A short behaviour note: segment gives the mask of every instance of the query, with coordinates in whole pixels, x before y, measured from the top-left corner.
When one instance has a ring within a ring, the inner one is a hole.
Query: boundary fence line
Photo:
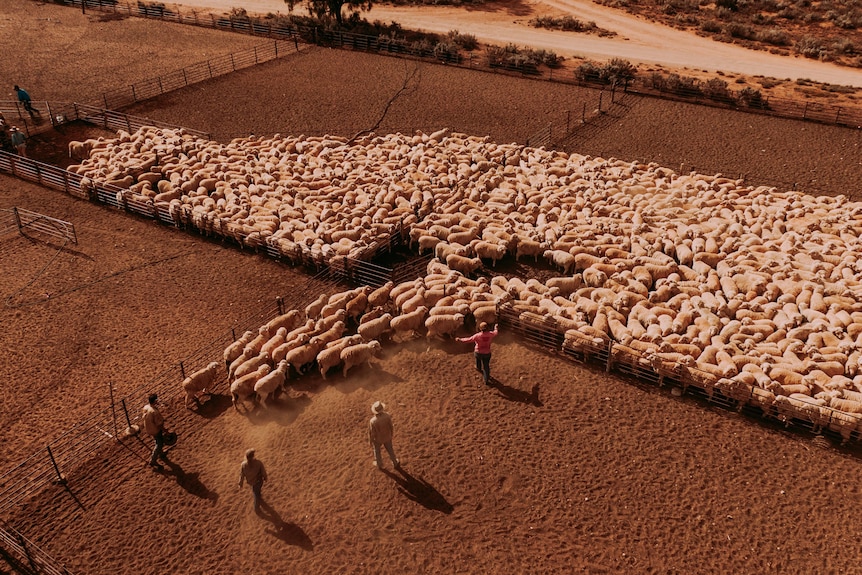
[[[182,14],[177,6],[174,11],[165,8],[163,3],[148,4],[139,1],[135,6],[113,0],[63,0],[66,5],[90,8],[108,12],[155,19],[170,22],[200,26],[294,42],[298,52],[300,42],[311,44],[414,58],[463,67],[596,88],[613,89],[610,84],[578,80],[575,70],[538,67],[532,62],[516,65],[502,63],[488,56],[465,55],[446,51],[436,51],[420,44],[411,44],[386,37],[327,30],[322,27],[288,24],[274,24],[261,18],[239,15],[198,14],[194,9],[190,14]],[[775,116],[862,129],[862,108],[825,104],[817,102],[765,96],[724,88],[716,91],[708,82],[692,79],[674,83],[660,82],[654,78],[640,76],[622,86],[622,91],[703,105],[733,109]]]
[[[273,60],[301,50],[299,42],[287,43],[276,38],[245,50],[213,58],[124,87],[103,93],[98,103],[89,104],[73,103],[60,103],[45,101],[32,101],[37,113],[33,115],[28,114],[17,100],[0,100],[0,111],[7,119],[16,118],[12,123],[20,127],[27,137],[46,132],[72,120],[79,119],[110,129],[126,129],[130,131],[137,129],[129,125],[123,126],[121,115],[110,110],[124,107],[204,81]],[[161,127],[157,121],[149,121],[147,125]],[[195,131],[185,130],[191,134]],[[43,115],[40,110],[46,110]],[[90,113],[95,117],[89,118]]]

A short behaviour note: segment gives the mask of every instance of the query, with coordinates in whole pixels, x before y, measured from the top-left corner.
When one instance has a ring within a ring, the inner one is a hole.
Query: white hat
[[[376,401],[372,404],[371,409],[372,413],[377,414],[381,413],[380,412],[385,410],[385,404],[384,404],[380,401]]]

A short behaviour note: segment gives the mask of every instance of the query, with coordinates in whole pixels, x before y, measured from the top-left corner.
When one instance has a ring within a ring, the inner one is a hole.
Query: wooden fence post
[[[608,356],[606,366],[606,373],[610,373],[613,367],[613,357],[612,353],[613,345],[613,340],[608,341]]]

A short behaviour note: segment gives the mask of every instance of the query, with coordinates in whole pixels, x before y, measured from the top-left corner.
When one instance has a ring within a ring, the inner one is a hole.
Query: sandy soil
[[[493,353],[494,386],[486,388],[472,368],[469,348],[452,343],[389,345],[374,366],[323,381],[316,374],[299,380],[269,413],[237,414],[221,392],[203,410],[187,413],[178,400],[164,406],[168,420],[182,435],[163,474],[144,467],[148,445],[132,441],[87,460],[69,476],[69,490],[51,486],[3,517],[76,573],[444,573],[857,573],[862,522],[853,511],[862,501],[858,480],[859,451],[717,408],[542,354],[503,330]],[[120,397],[134,392],[138,409],[153,379],[283,294],[296,294],[308,284],[306,275],[264,258],[7,177],[0,177],[0,208],[23,207],[75,223],[80,243],[67,249],[11,234],[0,238],[0,269],[3,277],[2,342],[8,359],[0,365],[5,390],[0,410],[3,469],[9,469],[82,419],[107,406],[109,381]],[[380,106],[402,82],[408,65],[392,59],[316,50],[141,105],[136,112],[220,133],[292,131],[350,133],[380,119]],[[669,105],[653,124],[660,102],[649,99],[583,133],[583,147],[670,158],[683,154],[693,166],[712,158],[732,170],[744,155],[759,158],[750,164],[804,178],[806,157],[845,158],[858,144],[856,132],[750,116],[716,117],[695,106]],[[448,125],[517,140],[529,127],[506,117],[541,117],[558,95],[553,85],[522,80],[505,80],[490,75],[422,68],[422,84],[379,127]],[[363,430],[375,399],[388,403],[396,425],[395,447],[403,463],[403,473],[375,471]],[[270,472],[262,517],[252,512],[250,492],[235,485],[242,452],[253,445]],[[83,94],[111,88],[110,82],[90,76],[83,70],[66,69]],[[822,176],[832,190],[854,190],[857,167]],[[47,4],[69,23],[79,43],[96,23]],[[516,102],[500,118],[482,115],[505,101]],[[699,130],[658,131],[662,119],[670,125],[699,126]],[[179,63],[185,48],[180,34],[169,50]],[[377,90],[358,90],[358,83],[373,73]],[[57,85],[44,90],[64,91],[65,78],[50,73]],[[12,0],[8,5],[31,8],[31,2]],[[39,44],[25,35],[22,46]]]
[[[563,56],[605,61],[614,58],[622,58],[635,63],[658,65],[673,69],[687,69],[741,74],[751,76],[761,75],[779,79],[805,78],[824,83],[862,87],[862,70],[844,67],[800,57],[788,57],[719,42],[628,14],[623,11],[596,4],[590,0],[524,0],[461,8],[445,6],[410,7],[375,4],[371,10],[362,14],[366,19],[400,23],[403,27],[443,34],[453,30],[476,36],[481,42],[502,45],[511,44],[549,50]],[[287,7],[282,0],[180,0],[171,4],[186,12],[193,10],[229,12],[233,7],[244,7],[250,14],[288,13]],[[598,27],[617,33],[611,37],[538,29],[530,26],[529,22],[536,13],[568,14],[584,22],[594,21]]]

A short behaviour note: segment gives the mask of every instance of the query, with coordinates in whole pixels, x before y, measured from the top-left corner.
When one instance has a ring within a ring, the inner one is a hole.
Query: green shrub
[[[673,73],[667,76],[666,83],[667,91],[671,92],[678,95],[686,97],[696,97],[702,95],[702,92],[695,78],[679,76],[677,73]]]
[[[600,78],[607,83],[625,84],[634,79],[636,75],[636,67],[628,61],[620,58],[614,58],[602,67],[600,73]]]
[[[829,50],[835,53],[851,55],[855,53],[855,49],[852,41],[847,38],[836,38],[832,40],[829,46]]]
[[[790,37],[786,32],[779,28],[769,28],[759,32],[757,35],[757,39],[762,42],[778,46],[785,46],[790,45]]]
[[[575,70],[574,73],[576,80],[584,82],[601,82],[601,68],[596,63],[589,61],[585,61],[578,66]]]
[[[794,46],[796,52],[808,58],[823,59],[826,55],[826,50],[819,38],[812,36],[804,36],[798,40]]]
[[[707,20],[702,23],[700,27],[702,31],[709,33],[722,33],[722,25],[714,20]]]
[[[745,87],[738,94],[738,99],[741,104],[747,107],[765,109],[768,107],[763,99],[760,91],[749,87]]]
[[[732,95],[728,88],[727,82],[718,78],[712,78],[704,84],[702,91],[708,98],[716,101],[728,103],[733,101]]]
[[[477,49],[479,45],[478,41],[474,35],[470,34],[461,34],[456,29],[447,33],[446,40],[458,46],[462,49],[468,51],[472,51]]]
[[[748,25],[734,22],[727,25],[727,30],[731,37],[749,40],[755,39],[756,33],[753,27]]]
[[[648,79],[648,84],[653,88],[663,92],[667,90],[667,83],[666,79],[664,75],[658,72],[652,72]]]

